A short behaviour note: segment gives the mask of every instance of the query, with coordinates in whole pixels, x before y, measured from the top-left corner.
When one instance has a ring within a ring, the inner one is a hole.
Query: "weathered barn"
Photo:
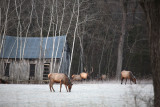
[[[42,37],[44,38],[36,37],[20,37],[6,36],[3,38],[3,42],[1,42],[2,46],[0,53],[0,78],[14,82],[25,81],[29,81],[27,80],[33,81],[37,81],[41,83],[43,79],[44,80],[48,79],[47,75],[51,72],[62,72],[66,74],[68,74],[70,59],[70,51],[68,45],[66,41],[66,36],[48,37]]]

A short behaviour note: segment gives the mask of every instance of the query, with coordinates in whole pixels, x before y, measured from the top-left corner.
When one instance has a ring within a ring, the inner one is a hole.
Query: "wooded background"
[[[102,74],[106,74],[110,78],[119,77],[120,70],[124,70],[123,69],[132,71],[135,76],[140,79],[145,78],[151,78],[151,73],[149,49],[149,41],[147,27],[147,22],[144,11],[140,5],[137,0],[72,0],[0,0],[0,29],[1,41],[5,35],[21,37],[43,37],[54,36],[67,35],[67,41],[70,47],[70,51],[73,52],[73,56],[71,68],[71,74],[78,74],[84,70],[84,67],[86,67],[89,73],[92,66],[94,71],[91,76],[94,78]],[[2,41],[0,49],[4,43]]]

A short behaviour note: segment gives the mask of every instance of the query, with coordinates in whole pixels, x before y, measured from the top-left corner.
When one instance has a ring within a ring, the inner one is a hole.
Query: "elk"
[[[60,93],[61,91],[62,84],[64,84],[68,93],[68,91],[71,92],[72,85],[73,85],[67,75],[63,73],[50,73],[49,75],[48,73],[49,83],[50,90],[52,93],[52,89],[54,93],[55,91],[53,87],[53,84],[56,83],[60,83]],[[68,86],[68,90],[67,88]]]
[[[72,75],[72,81],[81,81],[82,79],[80,75]]]
[[[89,74],[86,70],[86,68],[84,68],[84,70],[85,72],[80,73],[80,76],[81,78],[86,80],[91,74],[92,72],[93,74],[93,68],[92,66],[91,71]]]
[[[132,84],[131,81],[136,84],[136,79],[134,75],[133,75],[131,71],[129,71],[123,70],[121,73],[121,85],[123,83],[123,79],[126,79],[125,85],[127,81],[127,79],[130,79],[130,84]]]
[[[8,84],[8,82],[2,79],[0,79],[0,84]]]
[[[107,79],[107,75],[103,74],[102,73],[101,78],[102,81]]]

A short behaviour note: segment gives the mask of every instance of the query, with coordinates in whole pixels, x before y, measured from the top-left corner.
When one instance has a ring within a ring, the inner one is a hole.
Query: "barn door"
[[[44,80],[48,80],[48,75],[50,71],[49,72],[50,64],[49,63],[45,63],[44,66],[43,79]]]
[[[30,64],[30,71],[29,80],[34,80],[35,74],[35,64]]]
[[[4,66],[5,74],[3,75],[9,77],[9,69],[10,63],[5,63]]]

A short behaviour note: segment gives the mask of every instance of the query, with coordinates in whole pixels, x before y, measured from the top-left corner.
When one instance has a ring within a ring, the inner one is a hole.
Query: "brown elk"
[[[8,82],[2,79],[0,79],[0,84],[8,84]]]
[[[49,82],[50,91],[52,92],[52,89],[55,93],[54,87],[53,89],[53,84],[56,83],[60,83],[60,93],[61,91],[62,84],[64,84],[68,93],[68,91],[71,92],[72,85],[73,85],[67,75],[63,73],[51,73],[47,75],[49,76],[48,77],[50,81]],[[68,85],[68,90],[67,88]]]
[[[72,81],[81,81],[82,79],[80,75],[72,75]]]
[[[107,79],[107,75],[103,74],[101,76],[101,80],[106,80]]]
[[[127,79],[130,79],[130,84],[132,84],[131,81],[136,84],[136,79],[134,75],[133,75],[131,71],[129,71],[123,70],[121,73],[121,85],[123,83],[123,79],[126,79],[125,85],[127,81]]]
[[[93,68],[92,66],[91,71],[89,74],[86,70],[86,68],[84,68],[84,70],[85,72],[80,73],[80,76],[81,78],[86,80],[91,74],[92,72],[93,74]]]

